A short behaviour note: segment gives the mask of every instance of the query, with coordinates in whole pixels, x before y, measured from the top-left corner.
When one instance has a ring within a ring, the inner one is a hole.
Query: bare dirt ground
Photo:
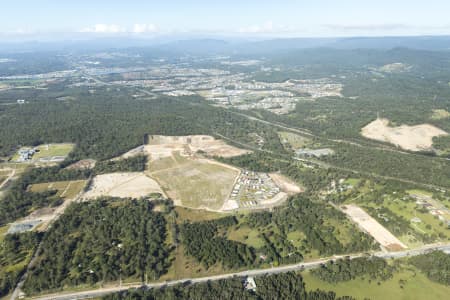
[[[422,124],[413,126],[403,125],[395,127],[389,127],[389,120],[379,118],[362,128],[361,134],[367,138],[390,143],[407,150],[415,151],[428,150],[432,148],[432,141],[433,137],[447,135],[448,133],[430,124]]]
[[[47,230],[52,222],[64,213],[65,209],[81,195],[86,182],[85,180],[78,180],[76,181],[69,181],[55,182],[35,184],[28,187],[29,191],[36,192],[41,192],[53,189],[58,190],[58,196],[64,199],[64,202],[60,205],[56,207],[47,207],[36,210],[19,222],[13,223],[25,223],[34,224],[35,229],[42,232]]]
[[[345,205],[341,207],[342,211],[346,214],[358,225],[384,247],[387,249],[392,251],[406,249],[407,247],[391,233],[368,214],[364,210],[359,207],[355,205]]]
[[[284,192],[290,195],[296,194],[304,191],[303,190],[302,188],[301,188],[294,182],[288,178],[278,173],[270,173],[269,175],[270,177],[279,188]]]
[[[261,204],[264,208],[264,206],[272,206],[280,204],[288,199],[288,194],[284,192],[281,192],[277,194],[272,198],[265,200],[261,201]]]
[[[434,109],[432,113],[432,114],[431,118],[435,120],[447,119],[450,118],[450,112],[444,109]]]
[[[195,153],[201,151],[210,156],[230,157],[242,155],[251,152],[228,145],[221,140],[216,140],[213,136],[201,135],[179,136],[162,136],[156,135],[149,137],[149,144],[144,146],[144,151],[149,157],[149,169],[146,173],[158,182],[175,204],[192,208],[202,208],[217,211],[221,208],[231,192],[234,182],[240,172],[237,168],[209,159],[203,158]],[[124,155],[132,155],[136,153],[142,153],[141,148],[137,147]]]
[[[379,71],[389,73],[396,73],[407,72],[411,70],[412,66],[410,65],[398,62],[396,63],[387,64],[379,68]]]
[[[218,140],[211,136],[205,135],[192,135],[188,136],[151,136],[149,139],[149,146],[146,146],[147,151],[156,157],[160,157],[161,155],[170,156],[171,151],[182,151],[194,153],[198,151],[202,151],[211,156],[228,157],[232,157],[250,153],[251,151],[238,148],[227,144],[223,140]]]
[[[138,172],[130,172],[128,173],[114,173],[98,175],[94,178],[90,188],[83,196],[84,199],[93,199],[102,196],[121,197],[125,198],[129,197],[134,198],[138,198],[146,196],[153,193],[159,193],[165,195],[156,181],[148,177],[144,173]]]
[[[170,136],[151,135],[147,145],[136,147],[115,159],[131,157],[140,154],[148,155],[149,159],[147,169],[145,173],[153,182],[150,189],[172,199],[177,206],[183,206],[191,208],[218,211],[231,210],[239,208],[239,203],[229,198],[237,178],[241,170],[232,166],[209,159],[198,152],[211,156],[230,157],[241,155],[252,152],[231,146],[222,141],[206,135]],[[144,184],[137,185],[132,178],[128,178],[126,174],[120,176],[116,174],[99,175],[94,179],[91,189],[85,194],[83,198],[93,198],[103,195],[126,197],[139,197],[145,194],[135,189],[143,188]],[[272,179],[281,190],[279,194],[261,205],[274,206],[285,201],[291,195],[303,191],[296,184],[280,174],[272,174]]]
[[[149,163],[149,169],[147,174],[156,180],[166,192],[169,197],[174,201],[176,205],[180,205],[192,208],[203,208],[213,210],[218,210],[223,204],[225,200],[230,194],[234,182],[240,171],[236,168],[212,160],[200,158],[193,156],[182,156],[179,151],[174,151],[171,157],[164,157],[153,160]],[[158,155],[161,154],[160,150],[157,146]],[[152,152],[151,157],[155,157]]]
[[[146,148],[142,145],[132,149],[118,157],[112,159],[110,159],[114,161],[115,160],[125,159],[136,156],[142,154],[146,154],[145,149]]]
[[[78,161],[68,166],[67,165],[67,169],[81,169],[79,170],[86,169],[91,169],[95,167],[96,161],[92,159],[85,159]]]
[[[0,180],[0,189],[1,189],[5,186],[6,186],[9,181],[14,177],[15,173],[15,169],[10,169],[12,170],[6,170],[3,172],[10,172],[5,178],[4,180]]]

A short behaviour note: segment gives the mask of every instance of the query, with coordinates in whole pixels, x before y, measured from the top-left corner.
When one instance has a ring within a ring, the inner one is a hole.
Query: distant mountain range
[[[63,41],[38,41],[16,42],[0,42],[0,52],[58,51],[65,50],[83,51],[149,47],[161,50],[167,50],[192,54],[202,54],[206,53],[213,54],[254,53],[269,53],[275,51],[315,48],[358,49],[384,49],[403,48],[450,51],[450,36],[415,36],[413,37],[363,37],[341,38],[287,38],[260,40],[250,40],[231,38],[196,38],[174,37],[137,38],[127,37],[88,39],[78,39]]]

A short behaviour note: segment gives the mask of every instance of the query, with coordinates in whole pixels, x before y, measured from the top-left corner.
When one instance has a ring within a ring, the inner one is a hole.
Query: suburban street
[[[81,299],[87,299],[102,296],[111,293],[123,291],[132,288],[138,288],[142,287],[151,288],[157,288],[184,283],[188,283],[192,284],[219,280],[236,277],[260,276],[260,275],[281,273],[293,271],[297,271],[316,268],[327,262],[341,258],[347,257],[353,259],[367,255],[366,253],[358,253],[356,254],[334,256],[313,261],[265,269],[255,269],[238,272],[206,277],[194,278],[187,278],[176,280],[156,283],[144,284],[140,283],[124,285],[120,285],[106,288],[101,288],[84,291],[69,293],[71,292],[64,292],[28,298],[38,300],[58,300]],[[396,252],[377,252],[372,255],[386,259],[393,258],[399,258],[424,254],[430,251],[439,250],[450,253],[450,243],[446,244],[433,244],[414,249]]]

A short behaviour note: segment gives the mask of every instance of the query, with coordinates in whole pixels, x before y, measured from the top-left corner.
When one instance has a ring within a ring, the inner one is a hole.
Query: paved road
[[[298,133],[302,135],[310,136],[337,143],[342,143],[365,148],[377,149],[382,151],[395,152],[405,155],[416,156],[424,156],[422,155],[399,150],[388,147],[378,146],[368,146],[356,142],[343,139],[332,139],[317,135],[306,129],[301,128],[291,127],[281,123],[269,121],[242,113],[229,110],[229,112],[263,124],[274,126],[278,128]],[[415,184],[420,186],[437,190],[449,190],[448,188],[430,184],[415,181],[397,177],[385,176],[375,173],[361,171],[324,163],[314,160],[296,158],[295,159],[311,163],[322,167],[326,167],[363,175],[370,176],[382,179],[396,181],[404,183]],[[266,150],[258,149],[216,133],[216,135],[220,136],[225,139],[241,145],[249,149],[268,152],[272,152]],[[88,78],[105,85],[112,85],[111,83],[100,80],[95,76],[91,76],[84,73],[83,75]],[[154,94],[143,88],[139,89],[141,92],[154,97]],[[446,160],[450,160],[449,158],[435,157],[432,159]]]
[[[34,265],[41,251],[42,243],[40,243],[34,253],[32,258],[29,263],[25,272],[21,277],[19,282],[11,295],[10,300],[18,299],[20,293],[29,271]],[[78,201],[83,193],[82,191],[72,199],[66,199],[63,204],[58,207],[50,218],[43,223],[45,227],[43,228],[47,229],[63,214],[65,209],[69,206],[69,204],[75,201]]]
[[[246,114],[233,111],[230,111],[231,113],[245,117],[248,119],[269,125],[271,125],[282,129],[317,138],[337,143],[342,143],[364,148],[368,148],[377,149],[383,151],[393,152],[402,154],[406,155],[419,156],[423,156],[422,154],[418,154],[405,151],[386,146],[372,145],[366,145],[358,143],[354,141],[343,139],[333,139],[318,135],[313,133],[307,129],[295,127],[291,127],[281,123],[269,121],[257,118]],[[434,159],[445,160],[450,160],[450,158],[435,156]]]
[[[412,184],[420,186],[431,189],[440,190],[448,190],[448,188],[424,183],[406,179],[403,178],[381,175],[373,172],[361,171],[353,169],[342,167],[314,159],[300,158],[295,156],[291,159],[315,165],[322,168],[329,168],[333,169],[340,170],[351,173],[388,180],[396,181],[404,183]],[[229,138],[216,132],[214,134],[223,139],[234,143],[248,149],[256,151],[260,151],[273,154],[273,151],[268,150],[264,149],[259,149],[255,147]],[[267,121],[263,121],[264,123]]]
[[[44,295],[44,296],[29,298],[36,300],[56,300],[85,299],[99,297],[111,293],[122,291],[132,288],[146,287],[149,288],[157,288],[165,286],[169,286],[187,282],[192,283],[199,283],[237,277],[258,276],[266,274],[273,274],[317,268],[322,264],[339,258],[343,258],[347,256],[351,259],[357,258],[366,255],[365,253],[359,253],[357,254],[335,256],[313,261],[265,269],[256,269],[233,273],[197,278],[189,278],[158,283],[144,284],[139,283],[126,285],[121,285],[107,288],[103,288],[71,293],[63,293]],[[377,252],[372,255],[386,259],[391,258],[398,258],[419,255],[434,250],[441,250],[446,252],[450,252],[450,243],[448,244],[436,244],[428,245],[415,249],[396,252]]]
[[[197,283],[217,280],[235,277],[256,276],[266,274],[271,274],[315,268],[328,261],[343,257],[345,256],[336,256],[319,260],[291,265],[283,266],[267,269],[246,270],[246,271],[199,278],[189,278],[159,283],[155,283],[144,285],[140,283],[116,286],[72,293],[61,293],[31,298],[39,300],[49,300],[53,299],[57,300],[80,299],[84,299],[97,297],[111,293],[144,286],[148,288],[155,288],[187,282],[193,283]],[[432,250],[442,250],[446,252],[450,252],[450,243],[443,245],[428,245],[420,248],[398,252],[378,252],[373,255],[385,258],[397,258],[409,256],[419,255]],[[403,179],[379,175],[378,174],[362,172],[327,164],[320,162],[296,158],[298,160],[318,165],[322,167],[327,167],[388,179],[417,184],[434,188],[442,188],[434,186]],[[310,136],[315,136],[311,132],[263,120],[240,113],[236,113],[252,120],[278,127],[287,130]],[[330,140],[330,141],[350,144],[362,147],[368,147],[354,142],[343,140]],[[381,150],[397,152],[409,155],[416,155],[410,153],[397,150],[378,147],[374,147]],[[219,134],[218,135],[225,139],[230,140],[247,148],[253,148],[240,142],[232,140]],[[19,289],[23,283],[23,279],[16,290],[15,290],[11,299],[16,299]],[[363,253],[347,255],[352,259],[366,255]],[[91,76],[88,76],[99,82],[105,83]],[[151,93],[142,88],[142,92]],[[261,149],[252,149],[256,151]]]

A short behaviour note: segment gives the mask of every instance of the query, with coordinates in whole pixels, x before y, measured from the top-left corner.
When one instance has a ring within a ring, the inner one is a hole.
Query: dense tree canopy
[[[24,290],[28,293],[61,288],[66,285],[93,284],[102,281],[113,281],[122,278],[133,277],[143,281],[147,278],[153,281],[165,273],[169,265],[168,256],[170,249],[165,243],[166,235],[166,221],[162,214],[153,211],[153,205],[148,200],[114,200],[100,199],[94,202],[74,204],[68,208],[66,212],[51,228],[45,235],[42,242],[42,250],[37,263],[30,271],[30,275],[25,283]]]
[[[234,278],[189,285],[179,285],[158,289],[153,289],[147,290],[143,289],[131,290],[124,292],[114,294],[103,297],[104,300],[116,300],[123,299],[129,300],[146,299],[150,300],[163,299],[171,300],[180,299],[198,300],[233,299],[263,300],[282,299],[315,300],[352,300],[353,298],[348,296],[342,297],[337,297],[335,293],[319,290],[308,292],[305,288],[305,283],[300,275],[292,272],[288,273],[268,275],[254,278],[257,286],[256,291],[253,291],[244,289],[244,282],[245,278]]]
[[[366,276],[373,280],[379,280],[384,281],[393,277],[394,267],[390,266],[384,259],[376,257],[360,257],[352,259],[348,258],[344,259],[339,259],[335,261],[330,261],[318,268],[311,271],[314,276],[324,281],[332,283],[336,283],[344,281],[347,281]]]
[[[23,274],[32,255],[39,242],[42,235],[31,232],[18,234],[9,234],[5,236],[2,242],[0,242],[0,297],[3,297],[14,289]]]
[[[433,252],[413,257],[409,259],[409,262],[426,274],[428,278],[432,280],[445,285],[450,286],[450,254],[447,254],[441,251],[435,251]]]

